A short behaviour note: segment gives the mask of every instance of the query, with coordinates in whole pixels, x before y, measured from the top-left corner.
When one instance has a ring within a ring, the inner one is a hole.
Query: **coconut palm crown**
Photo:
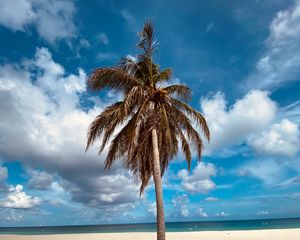
[[[161,179],[170,162],[177,154],[181,146],[189,169],[192,157],[191,147],[196,150],[198,158],[200,159],[203,147],[202,135],[209,141],[210,135],[209,129],[202,114],[194,109],[186,103],[191,97],[191,89],[184,85],[179,84],[167,86],[167,82],[171,79],[172,69],[165,69],[161,70],[159,66],[153,62],[153,56],[157,43],[154,39],[154,32],[152,22],[146,22],[140,35],[140,40],[137,46],[142,52],[137,58],[125,57],[116,67],[100,68],[93,71],[88,79],[89,90],[98,91],[106,89],[114,90],[123,94],[122,100],[109,106],[95,118],[89,127],[87,141],[87,149],[98,139],[102,139],[99,151],[99,155],[108,143],[110,147],[105,162],[105,168],[109,169],[116,160],[120,160],[124,166],[130,170],[141,183],[140,194],[142,194],[150,179],[153,175],[156,186],[155,175],[155,158],[159,163],[158,172]],[[115,130],[117,126],[122,126],[121,130],[114,135]],[[157,239],[165,239],[163,237]],[[200,129],[200,132],[195,129]]]

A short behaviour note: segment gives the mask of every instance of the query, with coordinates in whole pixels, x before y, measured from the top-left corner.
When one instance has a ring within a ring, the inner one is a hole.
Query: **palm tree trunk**
[[[162,187],[162,182],[160,165],[159,154],[158,144],[157,133],[156,129],[152,129],[152,135],[153,155],[153,175],[155,186],[156,198],[157,218],[157,240],[165,240],[165,231],[164,212],[163,200]]]

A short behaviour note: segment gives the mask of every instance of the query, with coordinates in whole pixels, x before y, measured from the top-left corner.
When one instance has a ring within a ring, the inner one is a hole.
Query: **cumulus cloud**
[[[47,0],[43,1],[33,0],[18,0],[14,1],[6,0],[0,1],[0,24],[14,31],[25,31],[28,26],[34,26],[41,37],[52,44],[59,39],[71,39],[75,34],[75,26],[73,23],[73,18],[75,11],[75,7],[72,1],[66,0],[59,1]]]
[[[134,203],[138,198],[138,185],[134,184],[129,174],[126,175],[125,173],[120,171],[120,173],[118,173],[102,176],[95,177],[92,179],[88,177],[80,181],[75,188],[71,189],[73,195],[73,199],[76,201],[85,203],[89,206],[101,208],[110,205],[115,205],[127,203]]]
[[[184,206],[181,206],[180,210],[181,208],[181,215],[184,217],[188,217],[190,213],[186,205],[182,205]]]
[[[26,194],[23,190],[23,186],[21,185],[16,185],[15,187],[11,187],[9,190],[9,193],[6,198],[1,200],[0,202],[0,206],[7,208],[24,209],[28,209],[38,205],[41,203],[41,199],[37,197],[33,197]]]
[[[83,38],[79,40],[80,45],[85,48],[90,48],[91,46],[90,42],[86,39]]]
[[[272,121],[275,115],[277,107],[275,102],[270,99],[266,91],[255,90],[247,93],[243,98],[239,99],[230,107],[228,107],[224,95],[218,91],[211,99],[203,98],[201,101],[201,107],[206,118],[211,131],[211,141],[206,148],[206,154],[210,154],[215,150],[229,146],[245,142],[245,141],[250,135],[258,133],[265,129]]]
[[[28,185],[30,189],[42,190],[46,190],[50,188],[53,181],[53,175],[45,172],[44,171],[34,170],[28,170],[27,172],[30,177],[29,182],[28,180]]]
[[[299,112],[299,102],[297,101],[285,107],[278,109],[276,102],[271,99],[267,91],[257,90],[252,90],[238,100],[233,105],[228,106],[223,93],[218,92],[210,98],[201,98],[201,108],[207,120],[211,133],[211,141],[206,147],[205,154],[210,155],[221,150],[222,155],[226,155],[235,154],[243,150],[247,144],[258,153],[264,155],[285,155],[290,157],[296,155],[300,148]]]
[[[206,217],[204,218],[208,217],[207,213],[205,212],[203,208],[199,208],[196,210],[196,214],[201,217]]]
[[[174,210],[173,215],[176,217],[188,217],[190,214],[188,207],[187,209],[187,204],[189,201],[188,196],[185,194],[181,194],[183,195],[176,196],[176,197],[172,199],[172,203],[174,208],[173,208]]]
[[[216,216],[220,217],[224,217],[229,216],[229,214],[224,212],[225,211],[220,211],[222,212],[216,213]]]
[[[53,61],[51,55],[47,49],[42,48],[37,50],[36,56],[32,64],[36,71],[40,73],[38,79],[33,83],[30,75],[31,72],[13,65],[5,65],[0,67],[1,71],[0,76],[0,85],[1,111],[6,113],[2,119],[0,127],[3,136],[0,140],[1,144],[0,150],[2,155],[10,157],[22,158],[33,152],[46,155],[57,153],[57,150],[62,143],[61,141],[70,141],[76,134],[72,133],[73,137],[69,140],[66,136],[71,133],[71,128],[80,125],[88,116],[81,111],[76,109],[79,100],[76,96],[76,92],[69,91],[70,87],[74,85],[74,81],[84,89],[84,84],[85,74],[81,69],[79,76],[71,75],[64,77],[64,69]],[[36,150],[32,151],[35,144]],[[16,150],[16,144],[19,144]],[[22,134],[22,138],[18,137]]]
[[[287,119],[283,119],[280,123],[273,124],[269,130],[262,132],[262,134],[253,138],[249,140],[249,144],[255,148],[259,153],[272,154],[278,154],[290,156],[294,156],[300,149],[300,133],[299,126],[292,122]]]
[[[23,65],[11,64],[0,66],[0,111],[4,113],[0,120],[0,155],[6,161],[17,159],[27,168],[42,170],[46,173],[34,173],[30,183],[31,187],[45,188],[49,186],[50,178],[47,174],[55,174],[62,179],[61,186],[70,192],[73,200],[95,207],[99,207],[107,205],[116,206],[131,204],[138,200],[138,186],[133,182],[129,172],[115,165],[108,174],[103,169],[103,163],[106,150],[100,158],[95,147],[85,154],[86,134],[89,125],[96,115],[103,110],[104,105],[100,102],[89,110],[83,110],[80,106],[80,96],[86,89],[85,83],[86,75],[82,69],[78,69],[78,74],[67,74],[64,68],[53,60],[50,52],[44,48],[38,48],[34,59],[25,60]]]
[[[33,8],[31,1],[21,0],[12,1],[8,0],[4,0],[0,2],[0,24],[5,26],[15,31],[18,30],[24,30],[24,26],[34,20],[35,16]]]
[[[44,182],[40,183],[36,183],[40,185],[34,186],[36,188],[31,187],[31,190],[35,190],[34,192],[38,194],[39,194],[39,196],[43,198],[43,201],[44,205],[50,205],[53,207],[59,208],[63,207],[65,209],[63,210],[70,209],[75,209],[80,205],[81,208],[86,210],[89,211],[88,208],[81,204],[72,202],[72,196],[69,191],[68,189],[64,189],[61,184],[62,184],[63,180],[60,180],[60,183],[57,181],[52,179],[54,178],[51,174],[52,180],[54,180],[50,183],[47,182],[44,186]],[[49,174],[44,172],[39,172],[43,174],[51,175]],[[29,186],[30,188],[30,183]]]
[[[0,222],[4,223],[3,224],[4,227],[6,222],[11,222],[17,223],[23,221],[23,212],[21,212],[16,209],[11,208],[7,208],[3,210],[2,211],[2,216],[0,218]]]
[[[299,80],[300,68],[300,54],[294,54],[300,51],[300,44],[299,40],[300,36],[300,1],[298,0],[293,6],[286,10],[278,12],[270,24],[269,29],[270,33],[265,43],[266,49],[262,56],[258,59],[255,71],[247,78],[247,88],[259,88],[268,89],[277,87],[288,82]]]
[[[186,169],[181,170],[178,172],[178,176],[182,181],[182,185],[185,190],[190,193],[206,193],[215,188],[216,187],[215,183],[211,180],[211,177],[215,176],[217,172],[213,164],[209,163],[205,164],[204,162],[201,162],[197,164],[197,165],[190,175]]]

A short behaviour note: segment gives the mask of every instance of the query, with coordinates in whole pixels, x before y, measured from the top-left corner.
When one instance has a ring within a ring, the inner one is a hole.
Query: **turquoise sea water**
[[[213,231],[220,230],[218,231],[233,230],[248,230],[269,229],[292,228],[300,228],[300,218],[295,218],[291,219],[277,219],[255,220],[241,220],[229,221],[185,222],[174,222],[166,223],[166,228],[168,232],[195,231]],[[64,226],[20,227],[0,227],[0,234],[57,234],[80,233],[94,233],[127,232],[151,232],[156,231],[156,225],[153,223],[141,224],[125,224],[103,225],[68,226]]]

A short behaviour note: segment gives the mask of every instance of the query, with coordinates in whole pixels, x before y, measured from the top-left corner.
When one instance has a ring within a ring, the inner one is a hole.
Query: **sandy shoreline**
[[[226,231],[214,231],[192,232],[171,232],[167,233],[167,240],[181,240],[185,239],[190,240],[296,240],[300,239],[300,228],[296,229],[281,229],[259,230]],[[42,235],[0,235],[0,240],[156,240],[156,234],[147,232],[138,232],[136,233],[101,233],[79,234],[64,234]]]

